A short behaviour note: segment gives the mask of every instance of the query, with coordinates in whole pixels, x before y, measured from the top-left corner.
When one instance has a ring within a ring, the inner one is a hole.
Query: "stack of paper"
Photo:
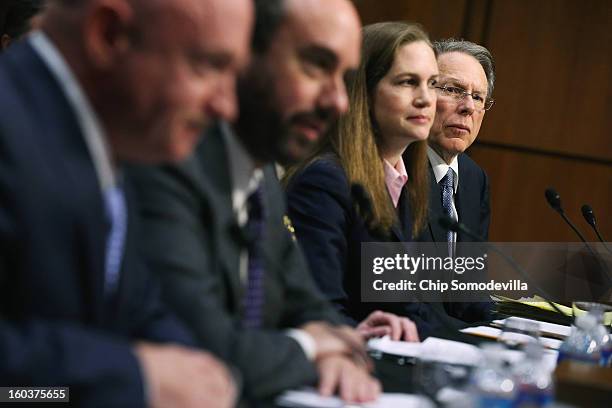
[[[370,349],[394,355],[419,358],[424,360],[433,361],[451,364],[468,365],[473,366],[479,364],[481,353],[478,347],[469,344],[448,340],[432,337],[427,338],[423,343],[409,343],[401,341],[392,341],[388,336],[378,339],[371,339],[367,345]]]
[[[499,340],[499,336],[503,333],[501,329],[487,326],[479,326],[477,327],[472,327],[461,330],[462,333],[470,334],[495,340]],[[518,333],[505,333],[504,336],[509,340],[515,341],[518,344],[524,344],[533,340],[533,338],[527,335]],[[562,342],[561,340],[542,337],[538,340],[544,347],[555,350],[558,350]]]
[[[386,393],[381,395],[377,401],[363,404],[352,404],[346,403],[337,397],[324,397],[318,394],[316,390],[309,388],[305,389],[285,392],[276,400],[276,404],[282,407],[295,408],[353,408],[357,407],[368,408],[434,408],[435,406],[431,401],[424,397],[415,395]]]
[[[369,341],[368,346],[370,349],[401,356],[412,357],[418,358],[422,360],[433,361],[441,363],[460,365],[475,366],[479,365],[482,359],[482,351],[477,347],[469,344],[432,337],[430,337],[422,343],[409,343],[390,340],[387,336],[379,339],[373,339]],[[521,351],[517,350],[503,350],[503,358],[510,363],[515,363],[521,360],[525,354]],[[556,365],[558,351],[549,349],[545,350],[544,357],[546,363],[552,370]]]
[[[499,311],[505,314],[511,315],[536,316],[540,315],[547,318],[560,323],[570,323],[574,317],[587,313],[587,311],[580,309],[574,304],[572,308],[558,303],[554,303],[563,314],[561,315],[547,302],[541,297],[536,295],[531,298],[522,298],[517,300],[498,295],[492,295],[491,297],[498,305]],[[609,311],[604,314],[604,325],[608,326],[612,325],[612,312]]]
[[[541,334],[547,336],[551,336],[557,338],[564,338],[568,336],[571,332],[571,326],[557,324],[545,322],[537,320],[530,319],[517,317],[512,317],[512,319],[525,321],[528,322],[534,322],[539,325],[539,329]],[[492,323],[500,327],[504,326],[507,319],[501,320],[494,320]]]

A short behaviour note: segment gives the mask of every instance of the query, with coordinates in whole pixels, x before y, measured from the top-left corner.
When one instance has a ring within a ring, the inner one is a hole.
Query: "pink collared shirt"
[[[402,189],[408,181],[408,175],[402,158],[400,156],[400,159],[394,168],[387,160],[383,160],[385,177],[385,182],[393,203],[394,207],[397,208]]]

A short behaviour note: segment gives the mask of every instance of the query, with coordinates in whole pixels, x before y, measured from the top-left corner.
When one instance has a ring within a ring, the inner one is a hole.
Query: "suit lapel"
[[[472,231],[478,232],[478,219],[475,217],[479,214],[475,209],[479,208],[478,196],[475,192],[479,190],[472,185],[475,179],[466,165],[464,161],[464,155],[460,154],[458,158],[459,170],[459,183],[455,202],[460,222],[467,226]],[[473,241],[460,232],[459,231],[457,238],[457,242]]]
[[[62,178],[53,182],[58,194],[65,194],[71,202],[77,202],[82,204],[71,221],[75,227],[75,241],[74,255],[78,260],[78,276],[72,277],[80,282],[83,289],[83,301],[88,307],[88,318],[96,322],[101,322],[104,305],[102,301],[105,269],[106,238],[109,226],[105,216],[105,212],[101,190],[93,164],[75,115],[58,84],[47,68],[29,44],[25,43],[6,55],[15,61],[15,66],[28,67],[25,80],[21,82],[22,90],[30,95],[28,110],[36,117],[30,121],[41,125],[37,131],[45,135],[37,140],[41,143],[33,148],[42,150],[48,157],[61,157],[53,174],[59,174]]]
[[[391,231],[398,242],[408,242],[412,240],[412,220],[409,201],[408,190],[405,186],[402,190],[398,203],[397,212],[398,218],[398,222],[392,226]]]
[[[240,279],[240,253],[243,245],[240,228],[233,212],[232,197],[231,174],[229,166],[229,157],[220,128],[215,128],[208,133],[196,151],[199,177],[197,185],[206,200],[210,205],[212,219],[205,221],[214,223],[213,246],[217,252],[215,258],[229,287],[234,306],[239,308],[242,297],[242,291]]]

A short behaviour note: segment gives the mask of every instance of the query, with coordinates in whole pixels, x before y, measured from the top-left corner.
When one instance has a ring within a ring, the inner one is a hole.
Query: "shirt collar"
[[[438,184],[447,173],[449,167],[452,168],[455,174],[454,193],[456,193],[458,188],[459,180],[458,161],[457,156],[454,157],[449,165],[440,157],[436,151],[429,146],[427,146],[427,152],[428,158],[434,173],[436,180]]]
[[[57,81],[75,115],[94,165],[98,180],[102,190],[106,191],[116,185],[116,176],[111,159],[109,146],[102,127],[85,93],[61,53],[42,31],[34,31],[29,38],[30,43]]]
[[[240,224],[246,223],[245,212],[246,206],[246,202],[250,194],[258,189],[263,179],[263,173],[261,169],[255,167],[254,161],[237,138],[234,132],[226,121],[219,124],[227,149],[229,161],[232,190],[232,204],[234,213],[238,215],[238,220]]]
[[[389,193],[392,199],[394,207],[397,207],[402,190],[408,180],[407,172],[402,158],[400,158],[395,167],[394,167],[385,159],[383,159],[383,163],[385,176],[385,182]]]

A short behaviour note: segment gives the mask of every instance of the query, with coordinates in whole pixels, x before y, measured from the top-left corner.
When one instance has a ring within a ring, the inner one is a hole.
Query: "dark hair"
[[[493,98],[492,97],[495,81],[495,66],[493,57],[487,48],[469,41],[450,38],[434,42],[433,46],[438,55],[453,52],[460,52],[474,57],[482,67],[486,76],[488,85],[487,94],[487,99]]]
[[[4,32],[5,19],[7,14],[8,14],[8,5],[6,4],[0,4],[0,34],[1,36]]]
[[[255,21],[252,39],[252,51],[259,54],[266,52],[285,15],[284,0],[254,0],[255,16]]]
[[[4,18],[3,25],[1,26],[0,35],[5,34],[9,35],[12,38],[18,38],[30,30],[30,19],[41,11],[44,5],[44,0],[11,0],[8,5]]]

